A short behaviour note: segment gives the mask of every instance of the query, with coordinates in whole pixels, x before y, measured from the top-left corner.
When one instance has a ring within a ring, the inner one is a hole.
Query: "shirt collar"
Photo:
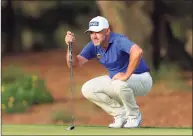
[[[109,43],[113,43],[113,32],[110,32],[110,34]]]

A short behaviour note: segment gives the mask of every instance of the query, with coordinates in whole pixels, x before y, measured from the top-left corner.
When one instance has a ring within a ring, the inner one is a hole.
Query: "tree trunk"
[[[96,1],[99,8],[103,16],[108,19],[109,23],[110,24],[113,31],[116,32],[126,34],[126,27],[125,23],[122,18],[121,12],[119,12],[117,11],[121,8],[122,10],[126,10],[127,6],[126,8],[125,3],[124,1]]]
[[[151,51],[150,36],[152,32],[152,26],[151,22],[149,18],[143,11],[143,7],[146,2],[142,1],[129,2],[121,1],[97,1],[98,6],[102,14],[102,16],[106,17],[111,25],[113,31],[119,33],[125,34],[130,40],[134,42],[140,46],[144,49],[144,57],[147,61],[152,59],[151,58]],[[147,3],[150,4],[150,2]]]
[[[193,62],[192,63],[192,58],[185,50],[184,43],[185,45],[185,43],[178,39],[174,37],[173,33],[172,32],[171,25],[169,21],[166,21],[166,35],[168,38],[168,43],[167,56],[170,61],[176,62],[179,66],[180,67],[184,69],[185,70],[192,70]]]
[[[15,15],[13,10],[12,1],[10,0],[8,0],[6,6],[3,10],[2,15],[3,24],[2,24],[4,28],[3,28],[6,33],[7,36],[6,37],[5,45],[4,50],[5,53],[10,53],[14,51],[14,47],[13,43],[15,34]]]

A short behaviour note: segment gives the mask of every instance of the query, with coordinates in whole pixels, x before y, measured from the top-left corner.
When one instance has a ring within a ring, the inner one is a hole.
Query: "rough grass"
[[[102,126],[75,126],[75,129],[70,131],[69,131],[65,129],[69,126],[67,125],[2,125],[2,135],[191,135],[192,133],[192,129],[190,128],[161,128],[145,127],[129,129],[122,129],[124,128],[116,129],[109,128]]]
[[[160,70],[158,72],[154,71],[151,71],[151,73],[153,80],[154,84],[162,82],[160,83],[164,84],[168,89],[173,90],[178,90],[182,91],[180,90],[187,91],[192,90],[192,86],[188,86],[185,82],[186,82],[182,74],[182,71],[175,65],[173,65],[165,63],[166,64],[161,65]]]

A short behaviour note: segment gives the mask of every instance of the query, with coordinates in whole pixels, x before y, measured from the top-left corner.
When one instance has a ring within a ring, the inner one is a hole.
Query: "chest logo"
[[[101,54],[97,53],[97,58],[100,59],[101,58]]]

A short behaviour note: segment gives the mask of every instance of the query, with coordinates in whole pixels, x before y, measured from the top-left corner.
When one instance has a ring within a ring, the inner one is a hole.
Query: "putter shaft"
[[[69,50],[70,64],[70,85],[71,99],[71,107],[72,105],[71,110],[72,114],[71,112],[72,116],[72,126],[70,127],[74,126],[74,112],[73,108],[74,110],[73,103],[73,89],[72,85],[73,85],[72,79],[73,75],[72,66],[72,44],[70,41],[69,46]]]

